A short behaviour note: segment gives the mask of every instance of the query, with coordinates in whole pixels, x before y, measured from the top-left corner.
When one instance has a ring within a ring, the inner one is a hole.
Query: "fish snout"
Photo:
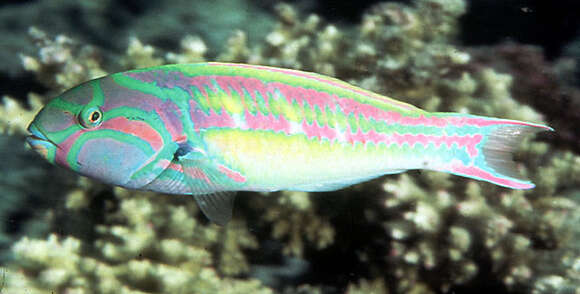
[[[35,151],[52,163],[54,162],[54,157],[56,150],[56,145],[47,138],[38,128],[34,123],[31,123],[27,129],[31,135],[27,136],[26,141],[31,147]]]

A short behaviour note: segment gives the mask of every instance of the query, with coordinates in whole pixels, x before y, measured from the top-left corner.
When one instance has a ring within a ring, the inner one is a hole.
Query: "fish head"
[[[137,106],[132,107],[123,101],[129,93],[121,88],[110,89],[114,82],[110,77],[90,81],[68,90],[47,103],[27,128],[31,135],[27,139],[28,144],[43,157],[50,162],[72,170],[82,175],[110,184],[131,188],[138,188],[157,175],[148,175],[135,181],[136,174],[143,172],[145,167],[157,160],[164,143],[159,131],[152,126],[154,120],[160,120]]]

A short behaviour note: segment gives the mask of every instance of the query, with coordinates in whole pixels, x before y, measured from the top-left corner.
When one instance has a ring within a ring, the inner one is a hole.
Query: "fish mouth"
[[[45,158],[51,162],[53,162],[57,146],[40,131],[38,127],[34,124],[29,124],[28,130],[30,134],[26,139],[27,142],[32,148],[34,150],[40,154]]]
[[[32,133],[26,138],[28,139],[36,141],[44,141],[52,143],[34,124],[30,124],[27,129],[29,133]]]

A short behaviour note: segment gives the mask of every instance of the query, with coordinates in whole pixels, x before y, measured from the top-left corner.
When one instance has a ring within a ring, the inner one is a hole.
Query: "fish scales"
[[[244,190],[253,191],[299,190],[306,191],[329,191],[383,175],[413,169],[432,169],[486,181],[507,187],[523,189],[532,188],[532,183],[518,176],[510,155],[522,135],[552,128],[538,124],[456,113],[430,113],[410,105],[354,86],[336,79],[301,71],[245,64],[203,63],[199,64],[171,65],[122,72],[88,82],[64,93],[50,102],[37,116],[28,129],[33,135],[29,140],[31,145],[50,161],[105,182],[130,188],[178,194],[193,194],[204,211],[213,221],[222,222],[229,217],[219,206],[228,205],[230,198],[221,192]]]
[[[337,182],[356,170],[360,173],[356,178],[366,178],[382,174],[394,169],[398,170],[408,168],[393,160],[390,168],[379,160],[389,154],[385,151],[398,152],[400,160],[404,158],[403,144],[408,144],[407,153],[412,154],[427,146],[431,140],[441,147],[441,128],[432,128],[433,135],[416,134],[420,125],[412,122],[408,128],[408,134],[401,134],[399,129],[405,122],[399,113],[385,113],[383,109],[353,100],[358,93],[349,89],[345,94],[351,97],[341,97],[336,94],[338,86],[333,84],[321,84],[328,87],[305,88],[300,81],[281,82],[271,78],[266,82],[257,78],[252,67],[248,72],[236,70],[236,76],[211,74],[205,76],[183,77],[180,72],[160,71],[153,73],[156,77],[152,79],[147,71],[144,77],[138,73],[129,76],[144,82],[153,82],[166,79],[161,76],[177,76],[181,87],[187,89],[192,97],[200,97],[196,106],[196,99],[190,99],[189,107],[196,131],[203,131],[205,144],[210,144],[209,149],[222,156],[226,162],[243,170],[249,180],[248,185],[250,189],[291,189],[313,179],[324,182]],[[460,148],[470,142],[459,136],[447,138],[447,143],[457,142]],[[258,163],[255,156],[269,158],[263,163]],[[270,173],[281,166],[285,166],[284,172]],[[162,85],[167,88],[176,87],[169,82]],[[324,166],[327,170],[324,174],[316,166]],[[228,145],[239,146],[233,151],[229,151]],[[407,105],[404,109],[421,111]],[[258,177],[264,184],[251,180]],[[323,163],[333,161],[333,167]],[[180,83],[190,78],[185,85]],[[361,100],[369,99],[364,95]],[[348,146],[357,144],[353,149]],[[394,103],[398,108],[401,103]]]

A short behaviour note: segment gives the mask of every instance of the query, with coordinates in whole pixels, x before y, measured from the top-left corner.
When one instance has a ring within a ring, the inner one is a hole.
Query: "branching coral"
[[[309,198],[308,193],[283,191],[280,196],[275,198],[271,197],[264,199],[260,199],[251,205],[255,208],[254,209],[266,210],[262,217],[265,222],[272,224],[271,236],[275,239],[283,241],[284,246],[283,253],[292,256],[303,257],[305,247],[312,247],[318,250],[324,249],[333,243],[335,233],[333,227],[327,219],[318,215],[316,207]]]
[[[388,293],[385,285],[383,280],[379,279],[372,281],[368,281],[363,279],[356,285],[353,284],[348,286],[347,294],[384,294]]]
[[[61,91],[69,88],[87,80],[105,75],[107,73],[101,69],[99,57],[94,47],[86,45],[77,44],[69,38],[63,35],[58,35],[55,39],[51,39],[43,32],[36,28],[30,28],[29,34],[33,40],[40,49],[36,57],[26,56],[21,57],[23,65],[26,70],[35,72],[39,81],[57,91]]]
[[[255,280],[239,280],[219,277],[218,271],[225,276],[238,275],[249,270],[242,249],[256,247],[256,241],[248,232],[242,221],[234,221],[223,229],[213,225],[202,225],[196,219],[197,209],[193,201],[173,201],[172,196],[162,197],[144,193],[136,193],[116,188],[114,194],[120,202],[117,209],[105,214],[104,224],[96,227],[97,237],[93,244],[84,243],[74,237],[60,238],[53,234],[46,240],[32,240],[25,238],[14,245],[13,250],[21,272],[15,275],[10,274],[6,290],[10,293],[23,286],[34,291],[50,290],[61,293],[142,293],[149,292],[174,293],[272,293]],[[79,202],[78,198],[88,196],[71,193],[69,197],[77,198],[75,202]],[[74,208],[81,209],[82,205]]]
[[[4,134],[11,135],[17,133],[21,134],[26,132],[26,129],[28,125],[32,120],[36,114],[43,106],[42,99],[39,95],[32,93],[28,97],[28,103],[30,106],[30,110],[23,107],[19,102],[12,98],[7,96],[2,97],[0,108],[0,134]]]

